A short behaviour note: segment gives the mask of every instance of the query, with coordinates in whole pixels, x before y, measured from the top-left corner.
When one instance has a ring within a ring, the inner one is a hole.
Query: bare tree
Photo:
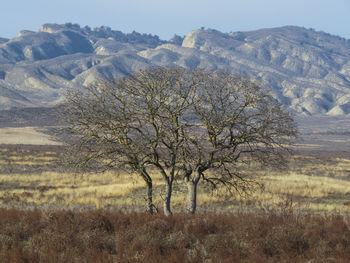
[[[177,167],[179,150],[184,141],[182,133],[183,117],[191,104],[196,85],[184,69],[176,68],[153,68],[140,71],[115,82],[105,82],[91,86],[84,92],[71,92],[67,94],[67,111],[64,115],[68,119],[70,132],[75,136],[71,143],[75,158],[74,163],[81,166],[107,169],[113,167],[130,169],[143,178],[146,183],[148,191],[148,210],[152,212],[152,181],[151,172],[159,171],[165,183],[164,211],[166,215],[172,214],[171,207],[171,198],[173,190],[173,183],[176,176],[180,171]]]
[[[287,150],[292,138],[296,136],[296,130],[292,117],[259,85],[230,73],[195,70],[191,71],[179,68],[152,68],[140,71],[115,82],[104,82],[90,87],[84,92],[72,92],[67,95],[67,111],[65,115],[69,122],[69,130],[75,136],[71,144],[75,146],[77,159],[75,163],[88,167],[101,167],[105,169],[114,167],[132,170],[144,179],[148,190],[147,204],[149,212],[153,212],[152,195],[152,173],[159,171],[164,181],[165,188],[164,211],[166,215],[172,214],[171,203],[174,179],[180,175],[184,178],[188,188],[188,197],[187,212],[192,213],[196,212],[197,187],[200,180],[206,181],[214,188],[221,183],[230,190],[245,191],[251,182],[240,175],[236,168],[239,162],[253,160],[266,164],[285,164],[284,154]]]
[[[181,148],[185,141],[184,129],[187,124],[185,117],[193,105],[197,86],[196,80],[190,77],[190,72],[180,68],[153,68],[137,72],[124,80],[123,86],[125,91],[137,101],[137,105],[129,105],[136,108],[139,115],[138,119],[142,122],[138,130],[146,145],[148,152],[148,162],[154,169],[159,171],[165,183],[165,188],[164,205],[163,210],[166,215],[172,214],[171,207],[171,200],[174,180],[182,171],[182,167],[178,165],[183,159],[179,157],[182,152]]]
[[[188,190],[187,212],[195,214],[197,198],[197,185],[201,179],[207,182],[214,188],[221,184],[225,186],[229,191],[234,190],[245,193],[253,181],[243,177],[238,171],[237,164],[243,162],[255,161],[266,165],[283,166],[286,162],[285,155],[288,151],[288,147],[296,136],[297,132],[293,119],[271,95],[257,83],[249,81],[242,77],[238,77],[231,73],[219,72],[209,72],[202,70],[198,70],[191,75],[201,85],[197,88],[196,99],[191,113],[192,119],[192,125],[185,130],[185,143],[183,147],[183,166],[185,173],[184,177]]]
[[[153,204],[153,188],[152,179],[149,173],[149,168],[148,146],[143,135],[138,132],[143,124],[139,118],[139,114],[136,107],[137,103],[134,97],[130,97],[125,94],[122,82],[103,82],[95,85],[91,85],[85,90],[75,91],[71,91],[66,94],[66,106],[62,114],[69,127],[65,128],[65,133],[73,136],[68,142],[69,147],[68,162],[78,168],[85,170],[97,170],[102,171],[115,168],[122,169],[135,173],[143,179],[147,188],[147,210],[152,214],[155,208]],[[150,136],[148,140],[153,140]]]

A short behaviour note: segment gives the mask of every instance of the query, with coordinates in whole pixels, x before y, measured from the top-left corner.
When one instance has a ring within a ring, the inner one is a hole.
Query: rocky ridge
[[[119,78],[133,71],[150,66],[180,66],[188,68],[205,68],[211,70],[226,70],[238,73],[262,82],[282,104],[296,114],[309,115],[350,115],[350,41],[330,34],[300,27],[289,26],[245,32],[224,33],[211,29],[198,29],[191,32],[186,37],[175,36],[169,41],[160,40],[158,36],[134,32],[127,34],[104,27],[92,29],[69,23],[63,25],[45,24],[36,32],[25,30],[21,31],[18,36],[12,39],[0,38],[0,109],[8,109],[14,107],[32,107],[53,106],[60,102],[64,91],[68,88],[77,88],[89,85],[97,80]]]

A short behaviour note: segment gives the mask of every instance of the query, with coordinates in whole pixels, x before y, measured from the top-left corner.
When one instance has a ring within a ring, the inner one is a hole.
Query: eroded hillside
[[[43,25],[37,32],[23,30],[13,39],[0,39],[0,108],[51,106],[59,103],[64,89],[84,87],[98,80],[118,78],[133,71],[154,65],[167,66],[179,66],[189,68],[201,68],[233,71],[261,81],[279,101],[295,113],[310,115],[341,115],[350,114],[350,40],[304,28],[290,26],[246,32],[223,33],[212,29],[202,29],[194,30],[184,37],[176,36],[168,41],[161,40],[156,36],[134,32],[127,34],[104,27],[92,29],[69,23],[64,25],[50,24]]]

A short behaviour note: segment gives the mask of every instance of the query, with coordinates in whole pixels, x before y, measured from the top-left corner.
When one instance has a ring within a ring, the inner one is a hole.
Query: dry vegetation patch
[[[268,214],[260,213],[216,213],[195,215],[177,214],[168,218],[161,214],[107,212],[102,210],[81,212],[63,211],[41,211],[37,210],[29,211],[0,209],[0,257],[3,262],[161,262],[347,262],[350,257],[350,237],[349,220],[339,215],[326,216],[314,215],[298,215],[290,211],[279,210]]]
[[[59,157],[64,148],[60,146],[28,146],[2,145],[0,149],[0,206],[5,207],[30,208],[37,207],[58,209],[63,208],[75,209],[86,208],[92,209],[99,208],[105,208],[122,209],[130,211],[144,211],[144,198],[145,194],[144,183],[138,176],[121,171],[111,171],[103,173],[71,173],[64,170],[59,162]],[[242,196],[236,193],[228,193],[221,189],[211,193],[208,185],[200,184],[198,197],[199,211],[203,211],[270,210],[278,208],[288,202],[293,208],[307,212],[335,212],[345,214],[350,213],[350,159],[335,157],[320,157],[300,155],[294,155],[291,160],[289,169],[282,171],[270,170],[256,166],[240,167],[246,174],[257,178],[258,183],[250,194]],[[175,212],[184,211],[184,206],[186,195],[186,188],[181,177],[176,182],[172,201]],[[156,174],[154,178],[154,204],[161,208],[164,195],[164,189],[160,175]]]
[[[174,210],[180,213],[168,218],[161,214],[152,215],[134,211],[144,211],[144,183],[131,174],[119,171],[84,174],[68,173],[59,164],[60,154],[64,149],[58,146],[19,146],[1,145],[0,150],[0,205],[5,208],[0,208],[0,262],[204,262],[347,262],[350,257],[350,222],[348,218],[350,211],[350,159],[334,156],[322,157],[298,155],[293,156],[288,170],[280,171],[265,169],[256,166],[240,167],[248,175],[259,180],[254,191],[245,196],[218,191],[208,195],[208,186],[200,184],[198,216],[183,215],[186,190],[181,179],[176,182],[173,200]],[[155,203],[159,208],[162,204],[163,186],[159,174],[154,177]]]

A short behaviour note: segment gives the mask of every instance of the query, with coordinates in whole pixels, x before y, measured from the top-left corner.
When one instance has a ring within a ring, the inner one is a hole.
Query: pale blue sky
[[[150,33],[159,35],[163,39],[168,39],[175,34],[184,35],[192,30],[200,27],[213,28],[225,32],[254,30],[254,29],[275,27],[287,25],[295,25],[320,30],[350,39],[350,0],[239,0],[168,0],[1,0],[0,37],[10,38],[16,36],[20,30],[25,29],[37,31],[41,24],[48,23],[64,23],[68,22],[77,23],[83,26],[88,25],[92,27],[104,25],[126,33],[134,30],[143,33]]]

